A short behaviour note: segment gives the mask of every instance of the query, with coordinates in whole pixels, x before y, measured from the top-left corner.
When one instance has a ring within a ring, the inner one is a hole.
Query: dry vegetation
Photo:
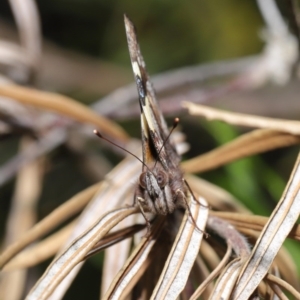
[[[86,260],[101,251],[105,251],[101,267],[100,299],[200,299],[300,299],[298,264],[283,245],[286,239],[300,240],[300,227],[297,223],[300,210],[300,157],[295,158],[294,168],[282,196],[269,216],[255,215],[229,192],[217,185],[193,175],[213,170],[243,158],[300,143],[300,121],[236,113],[202,105],[195,102],[223,97],[237,91],[241,94],[257,89],[270,83],[284,86],[292,80],[299,81],[295,70],[298,66],[298,40],[288,29],[273,1],[258,1],[261,13],[266,22],[268,37],[263,51],[255,57],[179,69],[153,78],[157,92],[165,95],[161,104],[164,112],[179,114],[186,110],[191,118],[203,118],[252,129],[213,150],[180,163],[186,179],[198,201],[190,197],[189,210],[179,210],[168,216],[154,216],[151,231],[147,236],[144,222],[138,207],[133,206],[134,184],[142,170],[140,162],[129,155],[112,168],[107,148],[97,154],[89,149],[102,146],[92,133],[93,127],[120,145],[140,155],[140,142],[130,137],[112,118],[136,116],[136,89],[132,84],[115,90],[90,108],[69,97],[37,88],[42,53],[39,17],[33,0],[11,1],[22,43],[8,42],[0,44],[0,61],[2,69],[0,88],[0,143],[17,135],[19,148],[0,166],[0,185],[5,186],[12,178],[16,178],[2,241],[0,260],[0,300],[30,299],[62,299]],[[51,155],[64,144],[80,159],[81,167],[94,184],[81,190],[38,221],[38,204],[46,179],[47,170],[51,167]],[[188,148],[181,133],[175,132],[172,137],[182,153]],[[54,257],[43,275],[37,279],[34,267]],[[213,88],[198,87],[204,79],[222,78]],[[104,143],[110,152],[120,150]],[[89,286],[82,284],[82,288],[88,294]],[[191,214],[197,225],[190,221]],[[275,14],[267,15],[274,8]],[[300,12],[294,9],[295,16]]]

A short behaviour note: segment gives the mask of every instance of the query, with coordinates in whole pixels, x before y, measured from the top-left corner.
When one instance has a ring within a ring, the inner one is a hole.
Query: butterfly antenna
[[[173,122],[173,125],[167,137],[164,141],[163,144],[160,149],[157,156],[159,159],[159,156],[166,143],[169,139],[172,133],[177,126],[180,121],[181,120],[177,117],[176,117]],[[154,167],[154,169],[158,161],[158,158],[155,163]]]
[[[119,145],[108,139],[101,134],[100,133],[99,131],[95,129],[94,131],[93,131],[95,135],[96,135],[100,138],[117,147],[121,149],[134,157],[144,165],[148,170],[149,171],[152,173],[148,166],[136,155],[128,150]]]

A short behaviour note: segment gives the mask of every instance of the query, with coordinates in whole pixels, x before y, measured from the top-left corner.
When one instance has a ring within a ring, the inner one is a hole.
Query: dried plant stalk
[[[209,120],[218,120],[223,121],[229,124],[238,125],[256,128],[261,128],[270,129],[283,132],[288,133],[295,135],[300,135],[300,122],[291,120],[285,120],[263,117],[252,115],[238,113],[228,112],[213,108],[189,102],[183,102],[183,107],[187,108],[192,116],[193,115],[202,116]]]
[[[128,140],[128,136],[120,126],[97,114],[84,105],[66,96],[61,95],[48,92],[45,92],[30,88],[17,85],[6,85],[0,84],[0,95],[14,99],[24,104],[31,105],[37,108],[53,111],[76,120],[83,123],[92,124],[96,126],[106,134],[116,139],[122,143],[126,143]]]
[[[300,136],[296,136],[290,133],[286,133],[269,129],[259,129],[241,136],[232,141],[209,152],[184,162],[181,165],[186,172],[202,172],[210,170],[245,157],[288,146],[294,145],[300,143]]]
[[[99,183],[81,192],[76,195],[56,209],[49,215],[41,221],[35,225],[24,235],[16,242],[10,246],[1,254],[0,259],[0,267],[2,267],[14,256],[20,251],[28,245],[40,237],[44,235],[57,226],[62,222],[72,216],[79,211],[84,207],[99,188],[100,187]]]

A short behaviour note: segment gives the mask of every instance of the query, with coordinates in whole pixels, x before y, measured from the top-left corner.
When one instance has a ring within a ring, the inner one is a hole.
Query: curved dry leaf
[[[278,285],[274,284],[273,282],[269,282],[268,286],[271,288],[274,293],[272,298],[270,299],[275,300],[289,300],[289,299],[283,292]]]
[[[79,236],[93,224],[103,212],[109,211],[125,205],[133,205],[133,192],[134,184],[137,179],[141,166],[139,161],[131,157],[128,157],[122,161],[107,175],[103,184],[104,186],[84,210],[81,214],[75,227],[73,232],[67,241],[62,245],[62,249],[64,249],[74,240]],[[68,274],[55,290],[49,299],[57,300],[61,299],[79,271],[83,263],[80,263]]]
[[[230,257],[232,250],[232,248],[229,244],[226,251],[226,252],[224,256],[220,262],[217,266],[209,275],[200,285],[196,290],[189,300],[197,300],[201,295],[207,287],[216,277],[223,269],[227,263]]]
[[[131,239],[127,239],[114,245],[105,251],[104,256],[105,258],[102,269],[102,274],[105,274],[105,276],[102,276],[101,283],[101,292],[102,296],[104,295],[113,281],[118,272],[124,265],[128,257],[129,252],[132,241]],[[133,225],[135,221],[134,216],[130,216],[121,224],[124,226],[129,226]]]
[[[41,241],[37,244],[27,249],[20,253],[4,266],[3,271],[10,271],[15,269],[26,268],[34,266],[56,254],[60,248],[62,243],[65,241],[70,234],[76,222],[72,222],[58,231]]]
[[[239,113],[228,112],[213,108],[197,104],[190,102],[183,102],[183,107],[187,108],[191,115],[203,116],[209,120],[218,120],[223,121],[229,124],[238,125],[257,128],[261,128],[272,129],[278,131],[289,133],[295,135],[300,135],[300,122],[298,121],[278,119],[258,116]]]
[[[130,215],[138,212],[138,208],[134,207],[129,208],[123,208],[109,213],[105,215],[91,228],[76,240],[72,243],[73,244],[57,258],[53,261],[39,281],[35,285],[26,298],[26,299],[31,300],[39,299],[37,300],[47,299],[48,297],[62,280],[72,269],[75,266],[82,260],[98,241],[110,230],[117,224],[125,218]]]
[[[97,127],[104,133],[114,138],[119,141],[124,143],[128,142],[128,136],[124,130],[117,124],[97,114],[86,106],[74,100],[69,97],[58,94],[36,90],[31,88],[16,85],[0,84],[0,95],[14,99],[24,104],[31,105],[37,108],[53,111],[76,120],[83,123],[92,124]]]
[[[122,299],[126,296],[130,289],[144,273],[145,269],[150,262],[148,256],[151,250],[156,242],[156,238],[162,228],[165,218],[160,216],[154,223],[151,230],[150,234],[143,238],[139,245],[135,248],[133,252],[128,259],[126,263],[115,278],[105,295],[104,294],[103,300],[108,299]]]
[[[125,240],[131,237],[137,233],[141,231],[147,227],[146,224],[137,224],[117,230],[116,231],[114,230],[109,233],[98,242],[95,245],[91,251],[85,256],[84,260],[108,248],[108,247],[112,247],[116,244]],[[126,224],[126,218],[122,223],[122,225]],[[105,257],[107,258],[107,256],[105,253]],[[132,216],[128,217],[129,218]]]
[[[275,258],[274,262],[278,268],[281,277],[288,283],[299,290],[300,290],[300,285],[297,266],[293,258],[289,252],[286,248],[282,247]]]
[[[185,215],[169,256],[159,280],[151,297],[151,299],[176,299],[180,293],[184,288],[190,272],[200,248],[208,216],[208,211],[207,202],[201,197],[198,202],[191,200],[189,201],[190,205],[190,212],[187,208]],[[197,228],[190,218],[192,216],[197,224]],[[191,194],[189,198],[192,198]]]
[[[265,279],[269,282],[268,283],[272,282],[274,284],[283,288],[295,297],[295,299],[300,299],[300,292],[296,290],[293,286],[289,284],[285,281],[271,274],[267,274]]]
[[[234,292],[234,299],[239,300],[248,299],[264,277],[268,271],[274,259],[282,245],[298,218],[300,211],[300,160],[300,156],[298,156],[292,175],[281,199],[274,210],[271,216],[254,248],[250,257],[244,266],[240,276],[240,278]]]
[[[193,173],[198,172],[202,172],[217,168],[233,161],[246,157],[279,148],[294,145],[300,143],[300,136],[296,136],[292,134],[269,129],[260,129],[247,133],[217,148],[199,156],[193,158],[182,163],[181,166],[184,171]]]
[[[257,230],[261,230],[265,225],[269,219],[268,217],[256,215],[238,213],[232,212],[212,211],[211,210],[210,215],[226,220],[235,226],[238,226],[242,228]]]
[[[20,170],[17,177],[14,194],[11,205],[11,209],[7,219],[4,243],[5,246],[10,244],[19,240],[28,229],[33,226],[36,221],[36,207],[41,191],[42,186],[43,160],[39,160],[33,162]],[[16,300],[21,299],[26,284],[27,270],[15,270],[15,271],[3,274],[2,274],[0,282],[0,298],[5,299]],[[26,145],[31,143],[31,139],[27,137],[23,137],[21,141],[21,149],[25,147]],[[17,285],[18,289],[15,288]]]
[[[235,259],[228,264],[220,276],[215,286],[213,293],[210,298],[210,300],[216,300],[223,299],[221,300],[231,299],[231,297],[232,291],[238,278],[240,269],[242,265],[241,260],[239,259]],[[247,299],[249,298],[244,298]]]
[[[16,242],[10,246],[1,254],[0,259],[0,267],[2,267],[14,256],[28,245],[40,237],[44,235],[57,226],[62,222],[70,217],[82,209],[100,187],[101,184],[98,183],[77,194],[68,201],[60,206],[56,209],[50,214],[38,223],[36,224],[25,234]]]
[[[269,218],[262,216],[248,215],[232,213],[222,212],[210,211],[210,215],[217,216],[221,219],[226,220],[230,223],[240,232],[246,235],[251,236],[257,241],[260,232],[267,223]],[[293,286],[298,287],[299,285],[297,278],[298,278],[296,267],[293,260],[288,252],[283,248],[281,248],[276,256],[275,261],[279,268],[281,273]],[[291,238],[295,238],[291,230],[289,237]],[[295,228],[299,228],[298,224]]]

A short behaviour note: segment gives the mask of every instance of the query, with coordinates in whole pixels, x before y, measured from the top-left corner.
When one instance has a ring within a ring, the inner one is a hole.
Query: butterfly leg
[[[182,201],[184,204],[184,208],[188,209],[189,215],[193,224],[200,232],[205,234],[206,238],[209,236],[207,233],[200,229],[196,223],[196,222],[191,212],[190,207],[190,203],[188,203],[187,199],[183,191],[179,189],[177,189],[176,192],[177,197],[180,197]],[[194,199],[194,196],[193,197]],[[198,204],[198,201],[197,202]]]
[[[136,198],[137,202],[138,205],[144,218],[146,222],[147,228],[147,235],[149,234],[151,229],[151,225],[150,221],[147,217],[145,212],[143,208],[143,204],[145,204],[145,199],[144,199],[141,197],[137,196]]]

